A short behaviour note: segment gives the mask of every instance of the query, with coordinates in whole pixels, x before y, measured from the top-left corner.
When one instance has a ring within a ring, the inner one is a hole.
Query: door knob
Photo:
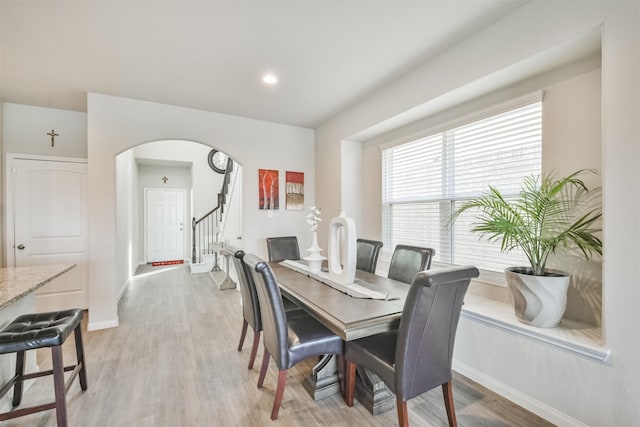
[[[25,246],[23,244],[19,244],[17,247],[17,249],[21,250],[25,249]]]

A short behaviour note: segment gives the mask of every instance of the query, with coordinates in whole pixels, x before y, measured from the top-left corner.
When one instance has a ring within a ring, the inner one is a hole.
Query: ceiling
[[[526,0],[356,0],[348,1],[326,0],[201,1],[179,0],[0,0],[0,99],[9,102],[86,112],[86,93],[91,92],[156,102],[312,128],[523,5]],[[264,72],[276,73],[281,81],[272,88],[260,81]]]

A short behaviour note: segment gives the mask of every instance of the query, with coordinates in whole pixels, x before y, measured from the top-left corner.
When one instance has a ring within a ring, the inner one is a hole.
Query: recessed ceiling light
[[[275,85],[277,82],[278,84],[278,78],[273,74],[265,74],[262,79],[262,81],[266,84],[271,85]]]

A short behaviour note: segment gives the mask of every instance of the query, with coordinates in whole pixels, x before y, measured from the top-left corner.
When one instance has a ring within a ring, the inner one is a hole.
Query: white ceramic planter
[[[516,317],[524,323],[539,327],[549,328],[557,326],[560,322],[565,312],[567,299],[567,292],[571,277],[567,273],[548,269],[545,276],[535,276],[531,274],[525,274],[532,269],[521,267],[512,267],[505,269],[506,280],[514,299],[514,308]]]

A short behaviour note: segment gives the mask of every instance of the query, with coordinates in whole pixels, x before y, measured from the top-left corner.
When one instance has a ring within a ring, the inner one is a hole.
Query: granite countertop
[[[18,300],[65,273],[74,268],[76,264],[70,265],[38,265],[19,267],[0,268],[0,309]]]

